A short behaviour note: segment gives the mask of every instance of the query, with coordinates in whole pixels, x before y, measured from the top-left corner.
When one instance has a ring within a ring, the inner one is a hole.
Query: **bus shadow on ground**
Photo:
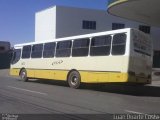
[[[156,97],[160,97],[160,86],[155,86],[143,85],[145,86],[141,85],[130,85],[114,84],[82,84],[80,88],[80,89],[85,90],[92,90],[94,91],[105,92],[119,94],[129,95],[136,96],[141,96]],[[29,81],[31,82],[43,84],[54,85],[66,87],[69,87],[67,83],[68,82],[63,81],[49,80],[35,79],[37,80]]]
[[[29,80],[28,82],[32,82],[37,83],[50,85],[54,85],[66,87],[69,87],[67,83],[68,82],[56,80],[40,79],[31,79],[33,80]]]
[[[160,86],[151,86],[145,85],[147,86],[130,85],[120,85],[110,84],[106,84],[104,85],[88,85],[83,89],[88,89],[96,91],[105,92],[111,93],[122,94],[126,95],[139,96],[157,97],[160,97]]]

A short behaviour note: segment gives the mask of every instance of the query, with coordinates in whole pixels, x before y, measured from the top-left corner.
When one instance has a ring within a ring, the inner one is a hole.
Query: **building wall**
[[[53,8],[49,8],[45,10],[38,12],[35,14],[35,41],[49,40],[50,39],[56,38],[56,7],[51,7]]]
[[[35,28],[35,39],[36,41],[47,40],[64,37],[79,35],[84,34],[99,32],[103,31],[112,30],[112,23],[121,23],[125,24],[125,28],[131,27],[132,28],[139,28],[139,25],[145,25],[145,24],[127,20],[122,18],[116,17],[108,14],[107,11],[103,10],[84,9],[80,8],[69,7],[59,6],[55,6],[36,13]],[[152,27],[151,29],[151,33],[150,33],[153,39],[153,44],[154,50],[159,50],[160,52],[160,39],[159,41],[160,35],[160,29],[155,27]],[[82,22],[83,20],[94,21],[96,21],[96,30],[84,29],[82,27]]]
[[[95,10],[87,9],[75,8],[65,7],[57,6],[56,23],[57,24],[56,31],[56,38],[70,36],[84,34],[98,32],[109,30],[113,29],[112,28],[112,22],[123,23],[127,24],[126,25],[126,27],[134,27],[138,24],[135,22],[131,22],[127,20],[116,17],[109,15],[106,11],[102,10]],[[96,30],[94,30],[82,29],[82,22],[83,20],[94,21],[96,21]]]
[[[57,7],[57,25],[56,30],[57,32],[56,37],[58,38],[64,36],[64,37],[68,36],[79,35],[84,34],[97,32],[104,31],[110,28],[109,22],[105,22],[106,18],[105,19],[106,14],[107,13],[103,12],[97,10],[95,11],[87,9],[72,8],[64,7]],[[96,30],[82,29],[82,22],[83,20],[96,21],[97,26]]]

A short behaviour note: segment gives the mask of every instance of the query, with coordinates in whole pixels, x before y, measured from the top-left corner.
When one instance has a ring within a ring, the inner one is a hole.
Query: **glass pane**
[[[62,42],[58,42],[57,45],[56,53],[56,57],[69,57],[71,53],[71,49],[72,41],[60,41]]]
[[[29,45],[25,46],[23,46],[22,57],[23,58],[30,58],[31,46]]]
[[[55,49],[55,47],[56,43],[52,42],[54,43],[46,43],[44,46],[43,57],[45,58],[49,57],[47,58],[54,57]]]
[[[112,44],[116,45],[121,44],[125,44],[126,40],[126,34],[117,34],[113,36],[113,43]]]
[[[98,36],[100,37],[96,37],[92,38],[91,46],[93,47],[94,45],[94,47],[99,46],[104,46],[109,45],[110,47],[111,41],[111,36]]]
[[[13,64],[17,63],[20,59],[21,55],[21,49],[15,49],[13,53],[13,55],[11,63]]]
[[[31,57],[34,58],[41,58],[42,56],[43,44],[39,44],[37,45],[33,45],[32,48],[32,53]]]
[[[84,38],[86,39],[82,39],[74,40],[73,44],[73,48],[82,48],[90,46],[89,45],[89,38]]]
[[[100,56],[109,55],[110,53],[111,39],[113,37],[109,36],[100,36],[92,38],[91,46],[90,53],[91,56]]]
[[[126,34],[124,33],[120,34],[117,34],[113,36],[112,50],[112,55],[121,55],[125,54],[126,40]]]
[[[57,49],[62,49],[71,48],[71,41],[60,41],[62,42],[58,42],[57,45]]]

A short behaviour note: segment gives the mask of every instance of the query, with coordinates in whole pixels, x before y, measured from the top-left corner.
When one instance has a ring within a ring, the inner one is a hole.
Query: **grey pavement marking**
[[[39,91],[34,91],[26,89],[16,87],[12,86],[6,86],[9,88],[15,89],[23,91],[25,91],[38,94],[45,95],[49,95],[47,93],[37,92]]]

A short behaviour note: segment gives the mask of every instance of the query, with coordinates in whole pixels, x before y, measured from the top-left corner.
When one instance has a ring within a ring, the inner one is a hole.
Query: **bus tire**
[[[27,72],[25,69],[22,69],[20,72],[20,77],[22,81],[27,82],[28,81]]]
[[[71,71],[68,76],[68,79],[67,80],[70,87],[76,89],[80,87],[81,80],[81,76],[80,76],[79,72],[75,71]]]

